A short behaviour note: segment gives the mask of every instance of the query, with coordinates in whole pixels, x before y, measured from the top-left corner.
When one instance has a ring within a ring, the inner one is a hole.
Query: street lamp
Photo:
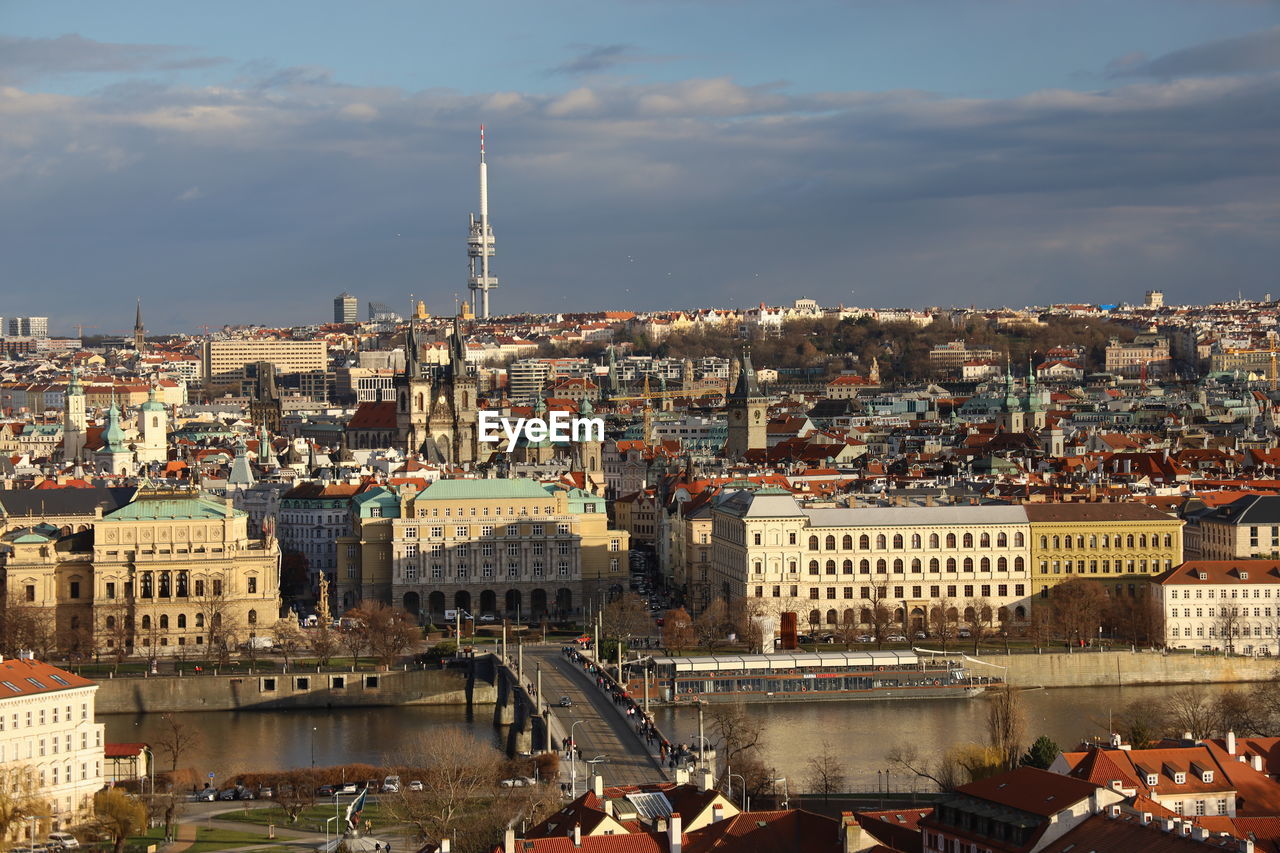
[[[746,797],[745,778],[740,774],[727,772],[729,790],[726,794],[731,801],[732,791],[732,780],[735,776],[741,780],[742,784],[742,791],[741,795],[742,811],[746,811]]]
[[[315,750],[315,744],[316,734],[318,730],[318,727],[312,727],[311,748],[311,766],[313,769],[316,765]]]
[[[784,810],[788,808],[789,802],[789,794],[787,781],[787,777],[781,777],[771,780],[774,785],[780,782],[784,785],[784,799],[782,803],[782,807]]]
[[[710,741],[705,735],[699,734],[692,734],[689,736],[699,744],[699,764],[705,769],[707,765],[706,754]]]
[[[574,737],[574,728],[586,721],[581,719],[571,723],[569,738],[569,742],[571,761],[571,799],[576,798],[576,762],[577,746]]]

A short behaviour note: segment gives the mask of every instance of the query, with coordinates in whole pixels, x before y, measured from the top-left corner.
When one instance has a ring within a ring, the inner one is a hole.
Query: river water
[[[405,707],[316,711],[195,712],[179,717],[202,733],[201,744],[181,763],[222,779],[236,772],[357,762],[382,763],[406,737],[445,726],[466,726],[482,739],[498,743],[490,706],[478,706],[471,718],[463,707]],[[746,706],[763,724],[762,759],[781,776],[802,780],[808,759],[820,752],[825,739],[843,759],[850,790],[877,790],[877,772],[889,768],[885,755],[895,745],[913,743],[924,753],[939,752],[952,745],[985,740],[987,700],[979,698],[797,703]],[[1023,691],[1028,741],[1044,733],[1063,747],[1073,746],[1083,738],[1108,734],[1108,714],[1136,701],[1159,702],[1179,686],[1069,688]],[[161,717],[154,715],[101,715],[110,742],[146,741],[157,733]],[[695,708],[655,709],[657,725],[674,741],[696,742],[697,712]],[[895,772],[894,788],[910,784]]]

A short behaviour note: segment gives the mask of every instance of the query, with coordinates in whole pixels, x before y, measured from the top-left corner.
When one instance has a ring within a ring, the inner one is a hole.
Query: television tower
[[[498,278],[490,274],[490,260],[494,253],[494,238],[488,217],[487,165],[485,159],[485,148],[484,125],[480,129],[480,153],[479,176],[480,198],[479,217],[471,213],[468,242],[469,270],[468,288],[473,292],[473,307],[479,316],[486,319],[490,317],[489,290],[498,286]]]

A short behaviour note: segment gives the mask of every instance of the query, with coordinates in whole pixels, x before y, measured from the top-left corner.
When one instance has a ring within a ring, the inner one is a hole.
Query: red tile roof
[[[17,696],[30,696],[76,688],[95,686],[94,682],[46,663],[29,659],[6,659],[0,662],[0,701]]]

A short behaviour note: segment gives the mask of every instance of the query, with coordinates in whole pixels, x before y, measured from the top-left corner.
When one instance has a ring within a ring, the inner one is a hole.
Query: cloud
[[[547,74],[577,76],[606,72],[622,65],[640,63],[670,61],[673,57],[650,55],[640,52],[634,45],[622,43],[603,45],[570,45],[577,54],[566,62],[548,69]]]
[[[1208,75],[1224,75],[1272,71],[1280,68],[1280,26],[1241,36],[1217,40],[1171,52],[1151,59],[1141,52],[1132,53],[1112,61],[1106,69],[1110,77],[1135,77],[1139,76],[1169,79],[1178,77]]]
[[[1014,98],[951,98],[915,91],[795,93],[781,83],[752,87],[724,77],[646,84],[599,80],[555,93],[418,91],[348,85],[325,74],[262,68],[213,87],[137,82],[75,97],[0,87],[0,230],[9,238],[6,271],[29,286],[11,295],[12,311],[34,313],[52,298],[74,306],[79,281],[139,287],[157,323],[187,329],[204,322],[303,322],[324,316],[317,288],[399,305],[410,292],[447,311],[459,286],[467,213],[476,208],[476,125],[487,124],[491,212],[496,235],[497,310],[751,304],[803,293],[825,301],[880,305],[973,302],[1031,304],[1072,299],[1111,301],[1155,286],[1175,300],[1210,299],[1217,288],[1265,290],[1280,259],[1280,164],[1274,156],[1280,74],[1135,80],[1100,91],[1045,90]]]
[[[46,75],[113,72],[168,71],[210,67],[227,63],[223,58],[193,55],[188,48],[164,45],[108,43],[85,38],[77,34],[68,34],[53,38],[35,38],[0,35],[0,80],[14,81],[30,79]]]

